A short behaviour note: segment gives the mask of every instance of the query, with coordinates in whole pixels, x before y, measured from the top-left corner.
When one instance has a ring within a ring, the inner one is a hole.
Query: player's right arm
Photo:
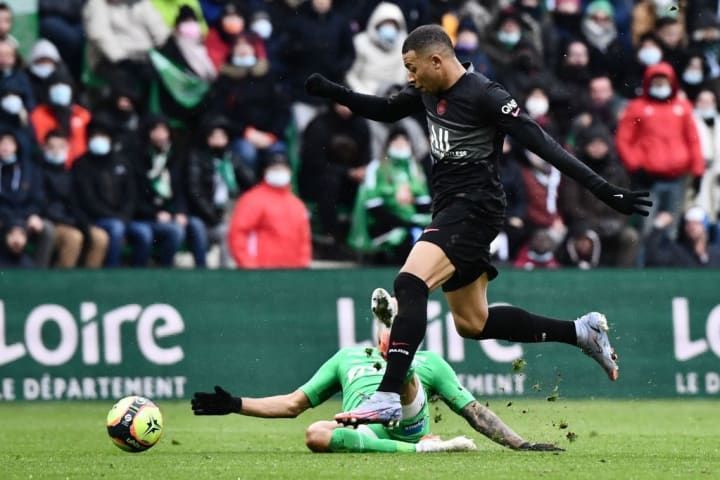
[[[412,87],[408,87],[389,97],[382,97],[357,93],[346,87],[329,80],[319,73],[312,73],[305,82],[305,88],[308,94],[331,99],[350,108],[356,114],[372,120],[392,123],[415,113],[423,112],[424,108],[419,90]]]

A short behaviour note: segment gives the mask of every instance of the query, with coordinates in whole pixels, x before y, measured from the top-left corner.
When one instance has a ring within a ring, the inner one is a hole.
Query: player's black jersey
[[[390,122],[424,110],[426,114],[430,133],[431,153],[433,161],[431,179],[434,199],[433,208],[436,213],[455,198],[462,197],[472,200],[489,216],[500,216],[504,214],[505,196],[500,182],[498,164],[500,160],[504,135],[509,134],[521,144],[555,166],[561,171],[593,191],[606,182],[589,168],[567,152],[521,109],[515,99],[499,84],[470,69],[449,89],[437,95],[424,94],[412,86],[408,86],[393,96],[386,98],[358,94],[346,89],[338,100],[360,115],[374,120]]]

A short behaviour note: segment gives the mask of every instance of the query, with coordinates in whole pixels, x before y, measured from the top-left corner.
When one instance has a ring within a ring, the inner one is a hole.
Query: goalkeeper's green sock
[[[385,439],[379,439],[373,436],[361,433],[354,429],[342,428],[336,428],[333,432],[330,443],[330,452],[352,452],[356,453],[377,452],[391,453],[402,452],[416,452],[415,444],[393,440]]]

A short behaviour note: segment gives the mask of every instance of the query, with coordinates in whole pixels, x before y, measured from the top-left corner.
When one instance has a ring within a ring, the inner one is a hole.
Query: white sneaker
[[[591,312],[574,321],[577,335],[577,343],[582,351],[599,363],[606,372],[612,381],[617,380],[619,373],[619,369],[616,362],[617,358],[617,354],[611,345],[607,333],[609,329],[606,318],[603,314],[596,312]]]
[[[448,452],[473,451],[478,450],[473,440],[464,436],[459,436],[448,440],[443,440],[439,437],[433,437],[424,439],[416,444],[416,452],[421,453]]]
[[[377,288],[372,292],[371,301],[371,311],[374,319],[390,329],[398,311],[397,300],[393,297],[384,288]]]

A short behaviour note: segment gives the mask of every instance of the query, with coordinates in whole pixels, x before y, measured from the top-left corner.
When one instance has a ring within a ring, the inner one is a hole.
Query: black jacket
[[[19,155],[19,161],[9,165],[0,164],[0,226],[5,227],[16,225],[25,225],[28,217],[33,214],[40,214],[44,198],[40,173],[32,161]]]
[[[705,263],[696,255],[691,245],[687,240],[683,239],[676,241],[671,240],[665,229],[660,229],[654,228],[646,241],[646,266],[689,268],[720,268],[720,247],[710,244],[708,246],[708,257]]]
[[[210,226],[214,226],[220,223],[223,217],[223,209],[215,205],[213,199],[215,188],[214,178],[215,172],[213,157],[207,149],[194,149],[189,155],[187,169],[187,197],[189,213],[197,216]],[[233,155],[231,160],[233,164],[238,187],[241,192],[251,187],[255,181],[253,173],[243,165],[239,157]]]
[[[166,211],[172,213],[187,213],[187,206],[183,167],[183,158],[173,146],[168,153],[168,158],[166,167],[169,173],[172,193],[170,198],[164,198],[156,193],[153,187],[153,181],[148,175],[152,167],[152,159],[155,153],[150,146],[146,146],[141,156],[137,157],[134,170],[136,176],[137,194],[137,202],[135,214],[135,218],[146,220],[155,220],[159,211]]]
[[[105,156],[100,157],[88,152],[77,160],[73,168],[75,186],[81,208],[87,215],[93,221],[103,218],[118,218],[124,221],[128,221],[132,218],[136,204],[136,182],[131,164],[113,152]]]

